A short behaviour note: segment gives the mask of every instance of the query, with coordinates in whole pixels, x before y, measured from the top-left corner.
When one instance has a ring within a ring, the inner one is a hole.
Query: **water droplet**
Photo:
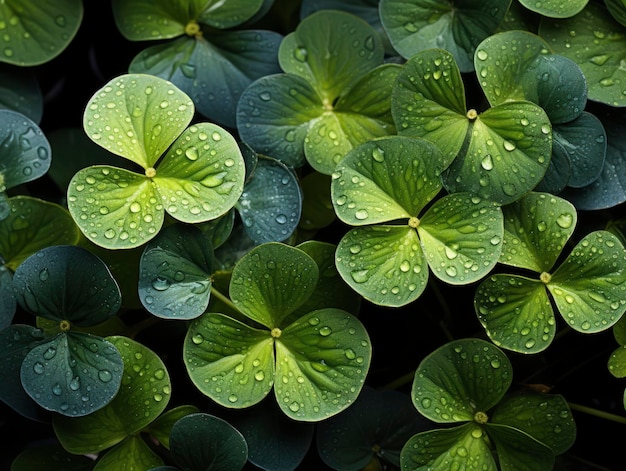
[[[326,326],[319,328],[319,333],[320,335],[325,337],[330,335],[332,333],[332,329],[330,327]]]
[[[486,170],[492,170],[494,165],[493,162],[492,155],[488,154],[482,159],[481,164],[482,168]]]
[[[573,222],[573,218],[572,214],[566,213],[564,213],[557,217],[556,221],[559,226],[564,229],[570,228]]]
[[[39,273],[39,279],[42,281],[46,281],[49,277],[49,272],[47,268],[43,268]]]
[[[516,145],[513,142],[505,140],[503,144],[504,148],[508,151],[512,151],[516,149]]]
[[[357,283],[364,283],[368,281],[369,277],[369,270],[357,270],[351,272],[351,276],[353,280]]]
[[[448,276],[452,277],[456,277],[457,275],[457,268],[454,266],[448,266],[447,268],[446,266],[445,272]]]
[[[423,408],[427,409],[431,407],[432,403],[432,402],[430,398],[424,398],[421,400],[421,404]]]
[[[289,405],[289,409],[293,412],[297,412],[300,408],[300,407],[299,403],[294,401]]]
[[[353,349],[347,348],[349,349],[344,350],[344,354],[347,359],[352,360],[356,358],[356,354]]]
[[[307,50],[303,47],[299,47],[294,50],[294,58],[300,62],[306,62],[308,54]]]
[[[409,261],[408,260],[404,260],[400,265],[400,270],[405,273],[410,271],[411,265]]]
[[[110,371],[105,369],[104,370],[100,370],[98,373],[98,377],[102,382],[107,383],[111,381],[113,377]]]
[[[33,371],[37,374],[42,374],[45,372],[45,368],[43,364],[39,362],[36,362],[33,366]]]
[[[270,101],[271,99],[271,94],[268,92],[263,92],[259,94],[259,98],[264,101]]]
[[[372,157],[375,161],[380,163],[384,161],[384,150],[379,147],[376,147],[372,152]]]
[[[363,220],[367,219],[369,215],[367,210],[364,209],[360,209],[355,212],[355,218],[359,220]]]
[[[56,354],[56,348],[52,347],[50,347],[43,353],[43,357],[45,360],[49,360],[53,358]]]
[[[476,53],[477,56],[479,60],[485,60],[488,58],[488,54],[486,51],[482,50],[478,50]]]
[[[230,396],[229,394],[228,401],[232,403],[233,403],[237,402],[238,398],[235,394],[231,394]]]
[[[171,285],[170,281],[164,278],[158,277],[152,281],[152,286],[155,290],[159,291],[163,291],[167,290],[170,286]]]
[[[197,148],[192,146],[192,147],[187,148],[185,151],[185,155],[189,160],[194,161],[198,159],[199,158],[199,154]]]
[[[287,217],[283,214],[278,214],[275,219],[278,224],[285,224],[287,221]]]
[[[129,208],[132,213],[139,213],[141,210],[141,204],[138,202],[132,202]]]

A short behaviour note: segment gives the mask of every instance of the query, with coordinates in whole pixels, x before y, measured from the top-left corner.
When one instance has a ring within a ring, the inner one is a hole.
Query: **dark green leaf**
[[[56,57],[68,46],[75,36],[81,23],[83,15],[83,4],[81,0],[8,0],[0,6],[0,16],[3,20],[4,42],[0,61],[21,66],[32,66],[45,63]]]
[[[197,21],[205,23],[215,28],[224,29],[235,27],[252,18],[260,9],[263,6],[264,0],[230,0],[226,1],[216,0],[201,0],[196,4],[201,5],[202,9]]]
[[[424,50],[434,48],[441,48],[450,51],[463,72],[469,72],[473,70],[472,60],[476,46],[484,39],[495,32],[503,19],[510,4],[510,0],[491,0],[485,1],[473,0],[440,2],[432,0],[381,0],[380,13],[382,24],[394,48],[407,59]]]
[[[300,318],[285,328],[275,340],[276,356],[276,377],[274,388],[278,404],[285,414],[295,420],[310,422],[316,422],[334,415],[349,407],[358,396],[363,385],[370,365],[372,351],[368,334],[365,328],[357,318],[342,310],[331,308],[327,308],[312,312]]]
[[[398,307],[408,304],[417,299],[425,289],[428,278],[428,266],[422,251],[416,230],[407,225],[401,226],[378,225],[353,229],[343,236],[337,247],[336,256],[336,269],[345,282],[364,298],[378,305]]]
[[[250,238],[258,244],[266,242],[277,242],[286,240],[295,230],[299,222],[302,208],[302,195],[297,176],[290,168],[277,160],[265,157],[259,159],[257,165],[249,179],[244,186],[244,190],[236,205],[246,231]]]
[[[497,274],[485,280],[478,286],[474,299],[474,306],[480,322],[486,330],[487,335],[497,345],[512,351],[528,354],[537,353],[546,349],[555,337],[556,325],[554,313],[544,285],[540,281],[526,278],[515,275]]]
[[[181,418],[190,414],[199,412],[198,408],[193,405],[182,405],[170,409],[164,412],[155,420],[143,429],[164,446],[168,449],[170,449],[170,431],[174,424]]]
[[[78,417],[90,415],[109,404],[118,392],[122,379],[123,362],[120,353],[112,343],[94,335],[76,332],[66,332],[40,343],[29,351],[21,365],[21,378],[24,389],[37,403],[45,409],[57,412],[59,416]]]
[[[8,67],[0,65],[0,109],[9,109],[23,114],[36,123],[40,123],[43,113],[43,95],[35,74],[29,69],[14,67]]]
[[[555,194],[561,193],[567,186],[572,174],[572,170],[568,150],[561,142],[562,141],[553,128],[552,154],[550,159],[550,163],[543,178],[534,189],[534,191]]]
[[[117,313],[121,303],[120,291],[108,268],[99,258],[82,248],[71,246],[52,246],[40,250],[21,263],[14,275],[13,284],[17,302],[31,314],[60,322],[67,322],[83,327],[95,325],[104,321]]]
[[[183,3],[173,3],[166,0],[140,0],[130,3],[125,0],[112,0],[112,8],[116,26],[125,38],[132,41],[155,40],[171,38],[184,34],[185,26],[198,12],[198,2],[190,1]],[[194,8],[190,12],[189,8]]]
[[[614,377],[618,378],[622,378],[626,377],[626,345],[621,345],[620,347],[614,350],[608,360],[607,366],[609,371]]]
[[[280,243],[269,242],[256,247],[241,258],[233,270],[230,286],[230,296],[236,307],[248,317],[271,329],[280,326],[284,318],[300,306],[310,297],[314,290],[319,276],[319,271],[316,262],[302,250]]]
[[[604,0],[605,5],[612,17],[622,25],[626,26],[626,4],[621,0]]]
[[[17,307],[17,303],[13,291],[12,275],[8,268],[4,265],[0,265],[0,330],[11,324]]]
[[[90,457],[84,456],[79,456],[69,453],[58,444],[45,444],[47,445],[34,446],[25,448],[15,459],[11,464],[12,471],[27,471],[37,469],[46,469],[52,471],[58,470],[73,471],[87,471],[92,469],[93,465],[93,461]]]
[[[572,204],[561,198],[545,193],[531,192],[512,204],[503,207],[505,221],[504,226],[504,239],[503,252],[498,262],[508,265],[528,269],[540,273],[551,270],[556,262],[565,245],[573,233],[577,223],[577,213]]]
[[[107,337],[108,343],[118,351],[123,361],[123,372],[119,372],[123,380],[119,391],[113,400],[105,407],[86,416],[78,418],[71,418],[58,415],[54,417],[53,422],[55,433],[65,449],[73,453],[80,454],[98,453],[117,444],[134,435],[141,441],[138,433],[159,416],[167,406],[171,392],[171,381],[164,363],[152,350],[129,338],[119,336]]]
[[[503,216],[500,207],[496,204],[465,193],[458,193],[444,196],[436,201],[427,211],[418,223],[417,230],[427,262],[434,274],[440,279],[451,284],[469,284],[483,277],[495,266],[502,250],[503,228]]]
[[[235,216],[234,210],[230,210],[228,213],[216,219],[203,223],[195,224],[209,239],[213,248],[216,249],[222,245],[229,237],[232,232],[234,226]]]
[[[512,366],[505,354],[491,343],[478,339],[462,339],[447,343],[426,356],[421,362],[415,374],[412,389],[412,400],[418,411],[429,419],[439,423],[453,423],[478,419],[501,400],[512,382]]]
[[[192,319],[204,313],[209,303],[212,273],[215,269],[213,250],[209,240],[197,227],[174,224],[165,229],[147,245],[141,257],[139,283],[139,297],[144,307],[150,312],[158,317],[173,319]]]
[[[299,228],[306,230],[314,230],[321,229],[328,226],[337,218],[331,201],[330,184],[331,180],[329,176],[323,174],[318,172],[311,172],[303,177],[300,182],[303,195],[302,213],[299,225]]]
[[[2,158],[0,165],[0,192],[10,189],[20,184],[32,181],[39,178],[47,172],[50,165],[50,144],[37,124],[21,113],[6,109],[0,109],[0,151]]]
[[[587,235],[576,245],[563,263],[556,270],[547,286],[562,316],[572,328],[584,333],[592,333],[606,330],[615,324],[626,311],[626,252],[618,238],[608,231],[596,231]]]
[[[433,430],[420,433],[408,440],[401,452],[400,462],[403,471],[420,471],[424,470],[441,471],[448,471],[455,468],[473,470],[495,471],[498,469],[490,448],[488,438],[480,426],[475,423],[469,423],[454,428]],[[467,465],[471,459],[471,466]]]
[[[559,0],[546,0],[542,2],[538,2],[530,0],[519,0],[522,5],[530,10],[545,16],[553,18],[567,18],[576,15],[585,7],[589,0],[571,0],[567,2],[563,2]]]
[[[554,454],[550,448],[519,429],[514,428],[507,425],[491,424],[486,424],[490,440],[492,440],[496,447],[501,468],[504,471],[549,471],[553,469],[555,459]]]
[[[130,436],[125,439],[99,458],[97,466],[102,469],[150,469],[163,464],[162,458],[151,449],[141,436]]]
[[[185,416],[178,421],[171,430],[170,444],[174,460],[181,468],[197,471],[237,471],[242,470],[247,460],[248,449],[245,439],[238,430],[222,419],[205,413],[198,413]]]
[[[576,426],[567,402],[563,396],[545,394],[534,392],[525,392],[509,396],[499,403],[491,418],[492,423],[508,425],[524,432],[551,448],[555,455],[565,453],[573,444],[576,437]]]

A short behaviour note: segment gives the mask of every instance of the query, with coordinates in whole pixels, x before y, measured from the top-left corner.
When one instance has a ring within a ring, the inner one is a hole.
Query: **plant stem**
[[[626,417],[617,415],[586,406],[574,403],[568,402],[570,409],[585,413],[590,415],[612,421],[617,423],[626,424]]]
[[[239,310],[229,298],[220,292],[220,291],[213,287],[211,287],[211,295],[215,297],[225,304],[230,308],[237,312],[239,312]]]
[[[416,369],[411,371],[379,388],[381,391],[388,390],[395,390],[400,388],[412,382],[414,378]]]

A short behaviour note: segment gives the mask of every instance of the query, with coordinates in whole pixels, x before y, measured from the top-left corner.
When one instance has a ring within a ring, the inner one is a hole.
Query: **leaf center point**
[[[278,338],[280,337],[282,333],[281,329],[280,329],[276,327],[271,330],[271,336],[274,338]]]
[[[480,424],[484,424],[488,422],[489,418],[487,414],[485,412],[479,411],[474,416],[474,421]]]
[[[191,37],[201,37],[202,35],[202,31],[199,24],[194,20],[190,20],[185,27],[185,34]]]
[[[411,228],[418,229],[416,228],[420,225],[420,221],[419,218],[415,217],[411,217],[408,222],[408,224]]]
[[[471,109],[467,111],[466,117],[470,120],[472,120],[472,121],[476,119],[478,115],[477,111],[475,109]]]
[[[547,272],[542,272],[540,275],[540,281],[545,284],[548,284],[551,280],[551,274]]]
[[[156,175],[156,169],[152,167],[150,167],[146,169],[145,172],[146,177],[151,178],[155,177]]]
[[[69,331],[71,327],[71,323],[67,320],[63,320],[59,323],[59,327],[61,331],[65,332]]]

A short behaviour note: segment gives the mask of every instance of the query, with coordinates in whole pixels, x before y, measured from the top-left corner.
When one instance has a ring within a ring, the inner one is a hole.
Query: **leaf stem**
[[[568,402],[570,409],[585,413],[590,415],[612,421],[617,423],[626,424],[626,417],[603,411],[590,407],[579,404]]]
[[[211,287],[211,295],[215,297],[232,309],[236,312],[240,312],[239,310],[229,298],[220,292],[220,291],[213,287]]]

